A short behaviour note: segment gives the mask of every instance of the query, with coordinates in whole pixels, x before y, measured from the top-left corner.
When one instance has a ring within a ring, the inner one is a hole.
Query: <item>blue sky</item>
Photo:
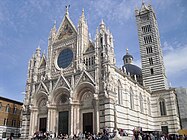
[[[113,34],[115,47],[115,51],[117,62],[117,66],[120,67],[123,65],[122,58],[125,53],[126,48],[129,48],[129,52],[134,56],[134,63],[140,65],[140,60],[139,47],[137,33],[137,29],[135,21],[134,10],[137,7],[141,8],[141,0],[65,0],[1,0],[0,3],[0,95],[12,99],[22,101],[24,97],[22,93],[25,89],[27,74],[27,68],[28,62],[38,45],[40,45],[41,49],[46,52],[49,33],[55,19],[57,22],[57,27],[59,27],[65,12],[65,5],[70,5],[69,13],[71,19],[77,28],[78,20],[81,14],[82,8],[84,8],[86,17],[88,21],[89,31],[93,40],[94,40],[96,30],[102,18],[107,26]],[[156,13],[159,27],[166,71],[169,82],[171,82],[172,87],[187,87],[187,11],[187,0],[145,0],[146,3],[151,3]]]

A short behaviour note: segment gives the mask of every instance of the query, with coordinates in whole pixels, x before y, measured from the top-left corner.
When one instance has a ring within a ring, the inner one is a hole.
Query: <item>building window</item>
[[[133,109],[134,109],[134,94],[131,88],[130,91],[130,108]]]
[[[121,85],[119,81],[118,84],[118,103],[121,104],[122,104],[122,98]]]
[[[91,60],[92,60],[92,63],[90,64],[94,65],[95,60],[95,56],[93,56]]]
[[[2,108],[2,103],[0,101],[0,111]]]
[[[152,51],[152,47],[150,46],[148,47],[146,47],[147,54],[154,52]]]
[[[103,45],[103,37],[101,37],[100,40],[101,45]]]
[[[147,99],[148,105],[148,114],[151,115],[151,111],[150,102],[149,96]]]
[[[103,53],[100,54],[101,58],[102,60],[103,58]]]
[[[88,59],[86,57],[86,64],[84,65],[88,66]]]
[[[6,111],[7,113],[10,112],[10,107],[9,103],[6,107],[5,113]]]
[[[12,126],[15,127],[16,127],[16,120],[12,120]]]
[[[144,43],[147,44],[152,42],[152,38],[150,34],[149,36],[144,36]]]
[[[17,109],[18,108],[14,107],[13,112],[13,114],[16,114],[17,113]]]
[[[151,26],[149,25],[145,25],[147,26],[142,26],[142,32],[145,33],[151,32]]]
[[[153,57],[149,58],[149,64],[152,65],[153,65],[153,59],[152,58]]]
[[[140,110],[143,114],[143,98],[141,92],[140,94],[140,100],[139,98],[140,102]]]
[[[4,120],[4,126],[7,126],[8,124],[8,119],[6,117]]]
[[[165,100],[164,99],[160,99],[159,104],[160,108],[160,112],[161,116],[166,115],[166,111]]]
[[[151,68],[150,71],[151,75],[155,74],[154,73],[153,68]]]

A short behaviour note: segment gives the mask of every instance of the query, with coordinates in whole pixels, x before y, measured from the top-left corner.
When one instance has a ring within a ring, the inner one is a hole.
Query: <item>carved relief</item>
[[[91,91],[88,91],[84,93],[81,99],[82,107],[85,108],[89,108],[93,106],[92,102],[93,98],[93,95]]]
[[[64,38],[65,39],[73,34],[73,30],[72,29],[68,23],[66,23],[62,26],[61,31],[59,35],[58,39],[63,39]]]
[[[93,98],[92,93],[91,91],[88,91],[84,93],[82,97],[81,101],[87,101],[92,99]]]
[[[43,98],[40,102],[38,107],[39,109],[40,114],[44,114],[47,113],[47,105],[46,107],[47,103],[47,99],[45,98]]]

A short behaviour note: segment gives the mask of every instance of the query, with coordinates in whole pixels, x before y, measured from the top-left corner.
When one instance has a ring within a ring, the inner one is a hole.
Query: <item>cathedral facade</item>
[[[61,133],[72,135],[81,132],[99,133],[104,127],[108,127],[110,132],[117,128],[125,129],[130,134],[135,127],[141,127],[143,131],[163,131],[166,133],[176,133],[180,128],[180,124],[175,89],[167,87],[167,82],[160,44],[160,40],[156,17],[152,7],[142,4],[141,8],[135,11],[136,19],[138,28],[138,32],[142,64],[142,70],[138,67],[132,64],[133,56],[129,54],[128,49],[123,59],[125,65],[121,68],[116,67],[116,60],[114,50],[114,46],[112,33],[107,29],[105,23],[102,21],[97,29],[94,42],[90,40],[87,22],[83,10],[76,28],[71,20],[67,9],[60,27],[56,30],[56,25],[51,29],[48,41],[48,55],[41,54],[40,48],[37,48],[35,53],[29,62],[28,69],[28,76],[26,86],[26,93],[24,101],[22,129],[22,137],[31,137],[37,131],[47,131],[55,133],[57,135]]]

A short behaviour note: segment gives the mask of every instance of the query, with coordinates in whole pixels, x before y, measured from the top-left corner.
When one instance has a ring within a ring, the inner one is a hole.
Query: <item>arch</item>
[[[94,89],[94,85],[92,83],[88,82],[83,82],[79,85],[78,85],[74,92],[75,94],[73,98],[78,101],[81,101],[81,99],[84,93],[88,91],[89,91],[94,94],[95,90]],[[94,97],[93,94],[92,96]]]
[[[160,115],[162,116],[167,115],[166,110],[165,99],[163,98],[159,98],[159,103]]]
[[[144,113],[143,112],[144,108],[143,107],[143,98],[141,92],[139,97],[140,103],[140,112]]]
[[[33,96],[32,100],[32,104],[36,107],[39,107],[41,101],[45,98],[46,102],[48,100],[48,96],[47,96],[46,92],[40,91],[42,92],[39,92]]]
[[[134,109],[134,94],[131,86],[130,89],[130,108],[133,109]]]
[[[7,103],[5,112],[8,112],[6,113],[10,112],[10,105],[8,104]]]
[[[149,97],[147,97],[147,101],[148,109],[148,114],[151,115],[151,110],[150,101]]]
[[[51,104],[57,105],[58,103],[60,105],[61,104],[69,102],[70,94],[70,92],[68,88],[64,87],[59,87],[61,88],[58,88],[54,91],[53,91],[52,95]],[[63,101],[63,99],[66,99],[66,101]]]
[[[0,111],[2,108],[2,102],[0,102]]]
[[[119,104],[123,104],[122,101],[123,101],[122,94],[122,85],[120,81],[121,80],[118,80],[117,93],[118,98],[118,102]]]

